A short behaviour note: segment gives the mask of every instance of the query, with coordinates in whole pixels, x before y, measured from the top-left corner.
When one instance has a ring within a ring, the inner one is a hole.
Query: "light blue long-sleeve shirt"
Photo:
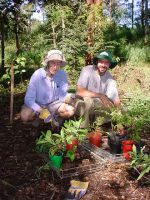
[[[63,101],[66,95],[67,95],[68,85],[67,77],[66,73],[62,70],[58,70],[54,76],[52,78],[48,77],[44,68],[39,68],[41,69],[36,70],[31,77],[28,88],[26,93],[24,102],[26,106],[27,106],[33,109],[33,111],[37,111],[41,109],[40,108],[45,106],[50,103],[56,101],[54,100],[59,100]]]

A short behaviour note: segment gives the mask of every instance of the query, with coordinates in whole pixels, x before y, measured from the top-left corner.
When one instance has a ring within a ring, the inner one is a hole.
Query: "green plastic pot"
[[[62,164],[63,155],[50,155],[49,157],[50,161],[51,162],[49,162],[51,167],[59,169],[61,168]]]

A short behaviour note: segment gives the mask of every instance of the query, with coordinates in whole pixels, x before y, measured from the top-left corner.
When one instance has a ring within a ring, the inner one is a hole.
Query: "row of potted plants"
[[[50,161],[50,163],[52,166],[53,167],[59,168],[61,167],[61,163],[64,155],[68,157],[73,161],[75,157],[75,154],[74,154],[79,143],[86,137],[88,130],[86,129],[80,128],[82,122],[82,118],[78,120],[66,120],[60,132],[60,134],[50,132],[52,131],[48,129],[46,133],[42,132],[42,134],[36,141],[36,150],[40,151],[38,152],[43,152],[48,153]]]
[[[130,156],[130,151],[132,151],[133,144],[135,144],[137,148],[141,138],[141,133],[143,129],[143,126],[145,122],[145,118],[147,113],[147,104],[142,101],[133,101],[126,105],[120,109],[113,109],[106,115],[109,115],[111,119],[111,131],[107,133],[108,135],[108,143],[110,148],[110,152],[114,154],[119,154],[123,152],[124,157],[129,160]],[[66,120],[59,134],[52,134],[50,130],[42,134],[36,142],[37,147],[40,151],[44,150],[49,153],[49,157],[56,155],[57,156],[61,154],[61,156],[65,154],[68,157],[72,160],[74,160],[74,153],[76,150],[78,143],[82,142],[88,136],[90,143],[96,146],[100,147],[102,143],[102,137],[103,133],[100,128],[104,121],[104,117],[97,117],[95,121],[90,125],[90,134],[89,130],[81,128],[82,119],[78,120]],[[139,111],[139,104],[143,112]]]

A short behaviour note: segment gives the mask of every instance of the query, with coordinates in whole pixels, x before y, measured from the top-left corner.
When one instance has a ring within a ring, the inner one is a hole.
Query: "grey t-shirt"
[[[101,93],[106,95],[107,97],[113,101],[118,97],[118,92],[116,82],[113,78],[111,74],[107,71],[106,72],[104,75],[100,76],[96,71],[96,69],[94,65],[89,65],[85,67],[82,70],[79,78],[77,84],[78,85],[82,87],[88,89],[86,90],[92,91],[97,93]]]

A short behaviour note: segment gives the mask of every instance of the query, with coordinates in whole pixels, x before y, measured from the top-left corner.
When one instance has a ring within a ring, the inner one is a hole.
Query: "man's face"
[[[98,60],[97,67],[100,74],[104,74],[108,69],[110,65],[110,62],[108,60],[102,59],[104,60]]]
[[[50,62],[49,60],[48,66],[50,67],[48,68],[51,75],[57,74],[55,73],[60,69],[61,63],[61,61],[55,60],[51,60]]]

